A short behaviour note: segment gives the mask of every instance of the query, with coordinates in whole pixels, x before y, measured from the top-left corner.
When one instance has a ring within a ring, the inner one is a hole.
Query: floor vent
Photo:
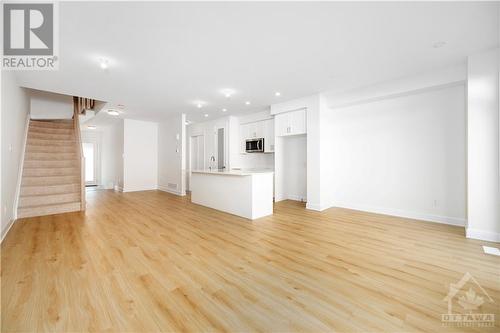
[[[173,189],[177,189],[177,184],[175,183],[168,183],[167,186],[168,188]]]
[[[495,247],[483,246],[483,249],[484,253],[493,255],[500,256],[500,249],[499,249]]]

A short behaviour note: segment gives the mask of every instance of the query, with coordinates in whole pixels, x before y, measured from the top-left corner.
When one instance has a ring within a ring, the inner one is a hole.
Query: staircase
[[[75,119],[61,120],[30,120],[27,138],[17,214],[19,218],[48,215],[83,210],[85,209],[85,200],[84,183],[82,179],[84,163],[83,163],[79,131],[78,116],[75,114]]]

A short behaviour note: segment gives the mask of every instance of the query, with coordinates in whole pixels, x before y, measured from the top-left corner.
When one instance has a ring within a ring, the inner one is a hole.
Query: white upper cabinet
[[[307,132],[306,121],[306,109],[302,109],[302,110],[295,111],[290,113],[290,128],[291,134],[304,134]]]
[[[241,152],[245,152],[246,150],[246,140],[250,138],[250,124],[244,124],[240,126],[240,134]]]
[[[271,119],[263,121],[264,133],[264,152],[268,153],[274,152],[274,141],[275,143],[274,134],[274,120]]]
[[[246,139],[261,138],[265,137],[264,136],[264,122],[262,121],[256,121],[258,122],[254,122],[242,125],[243,126],[245,126],[245,131]]]
[[[266,119],[268,120],[263,120],[244,124],[240,125],[240,132],[241,152],[245,152],[246,148],[246,139],[264,138],[264,152],[274,152],[274,119]]]
[[[280,136],[295,135],[304,134],[307,132],[306,119],[306,109],[303,109],[295,111],[278,114],[275,117],[275,124],[276,136]]]
[[[283,136],[288,135],[289,123],[289,118],[288,113],[283,113],[275,116],[275,130],[276,136]]]

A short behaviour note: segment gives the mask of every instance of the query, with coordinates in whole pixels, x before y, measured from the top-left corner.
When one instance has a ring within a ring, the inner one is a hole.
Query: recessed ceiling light
[[[109,61],[107,59],[103,58],[99,59],[99,62],[101,69],[105,70],[106,69],[109,67]]]
[[[275,96],[277,97],[281,96],[281,93],[279,92],[275,92]]]
[[[246,101],[245,103],[246,105],[250,105],[252,103],[250,101]]]
[[[87,128],[91,130],[95,130],[96,128],[96,126],[94,125],[88,125]]]
[[[118,116],[120,113],[116,110],[108,110],[107,113],[112,116]]]
[[[446,42],[444,41],[439,41],[437,42],[436,42],[432,45],[434,49],[435,48],[440,48],[446,45]]]
[[[221,90],[222,94],[227,98],[229,98],[236,92],[232,89],[228,89],[230,88]]]
[[[208,117],[209,115],[208,114],[204,114],[204,117]]]
[[[206,104],[207,103],[201,100],[195,100],[194,103],[197,108],[201,108],[205,106]]]
[[[228,109],[224,108],[223,107],[222,112],[226,112],[227,110]]]

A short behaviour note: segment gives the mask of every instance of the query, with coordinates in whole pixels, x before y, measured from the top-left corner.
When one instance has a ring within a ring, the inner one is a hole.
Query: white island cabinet
[[[192,171],[191,182],[191,201],[195,203],[253,220],[262,217],[273,214],[273,171],[262,170],[258,171],[233,170],[229,171],[203,170]]]

